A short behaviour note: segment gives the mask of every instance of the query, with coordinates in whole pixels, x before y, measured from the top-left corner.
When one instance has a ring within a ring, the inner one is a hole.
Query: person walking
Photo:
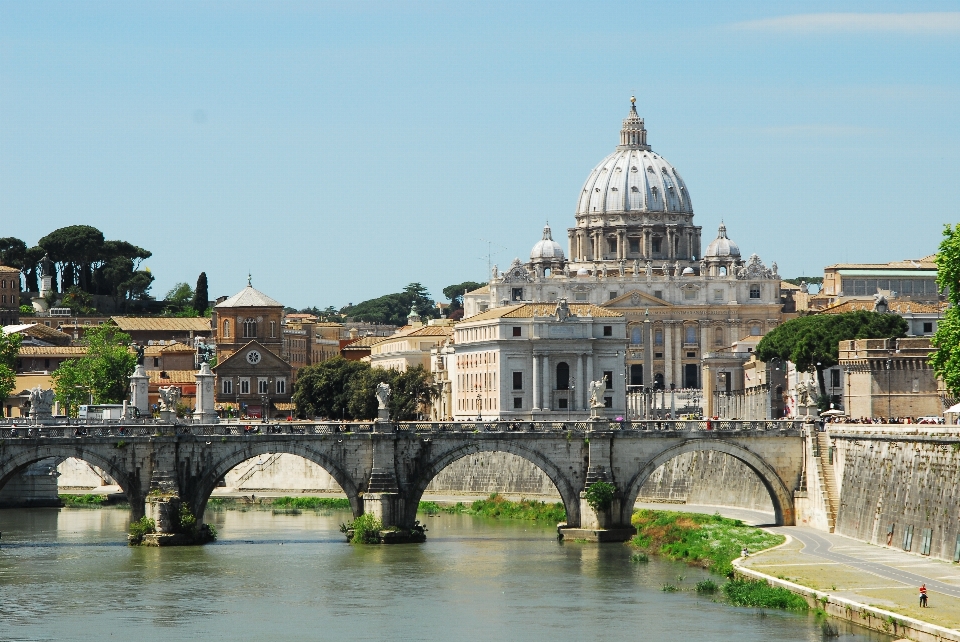
[[[919,589],[920,593],[919,599],[920,601],[920,607],[927,607],[928,598],[927,594],[927,590],[924,582]]]

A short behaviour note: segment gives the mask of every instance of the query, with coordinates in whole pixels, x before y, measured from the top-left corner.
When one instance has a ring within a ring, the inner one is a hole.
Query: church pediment
[[[612,308],[660,307],[675,307],[666,301],[638,290],[634,290],[621,296],[603,303],[601,307]]]
[[[214,371],[221,376],[226,373],[242,372],[248,374],[256,374],[252,372],[258,369],[267,370],[274,370],[278,368],[290,368],[290,364],[256,341],[250,341],[214,367]]]

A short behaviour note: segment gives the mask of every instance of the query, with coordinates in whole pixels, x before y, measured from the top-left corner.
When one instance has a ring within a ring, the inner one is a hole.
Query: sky
[[[547,220],[564,249],[581,186],[592,168],[615,149],[632,94],[645,121],[650,145],[677,168],[689,189],[705,249],[722,219],[745,256],[755,253],[785,276],[821,275],[824,266],[840,262],[884,262],[933,254],[945,224],[960,220],[960,2],[709,1],[699,2],[174,2],[0,2],[0,236],[17,236],[32,245],[55,228],[82,223],[150,250],[155,296],[207,272],[211,297],[237,293],[251,273],[254,286],[290,307],[340,307],[422,282],[438,300],[445,285],[488,278],[488,262],[505,268],[515,256],[525,261]]]

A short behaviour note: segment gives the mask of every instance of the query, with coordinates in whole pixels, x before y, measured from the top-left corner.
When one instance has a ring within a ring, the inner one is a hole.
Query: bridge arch
[[[638,473],[628,482],[622,506],[622,523],[629,523],[635,503],[643,485],[657,468],[678,456],[689,452],[702,451],[714,451],[724,453],[740,461],[756,474],[767,491],[774,509],[776,525],[795,525],[795,517],[793,496],[777,472],[758,455],[743,447],[725,440],[713,439],[691,439],[670,448],[660,453],[644,465]]]
[[[137,518],[143,515],[143,493],[139,487],[139,479],[134,471],[128,470],[122,459],[108,458],[98,453],[96,448],[87,448],[81,443],[73,443],[57,444],[44,444],[42,453],[39,448],[29,450],[7,449],[7,452],[14,451],[10,457],[0,461],[0,488],[4,487],[12,478],[33,464],[46,459],[55,458],[61,459],[74,458],[96,466],[107,472],[117,483],[126,496],[131,508],[132,517]]]
[[[537,466],[550,480],[558,490],[567,515],[567,524],[579,527],[580,521],[580,511],[579,488],[561,469],[542,453],[515,441],[509,440],[492,442],[481,440],[473,440],[437,454],[415,478],[408,496],[409,500],[405,507],[405,523],[410,524],[414,523],[419,503],[426,489],[434,478],[448,466],[465,457],[476,454],[500,452],[507,453],[517,456]]]
[[[275,441],[260,443],[250,441],[244,443],[234,451],[226,455],[204,470],[197,480],[191,484],[187,492],[191,508],[198,518],[202,516],[212,493],[219,483],[229,471],[246,461],[263,455],[279,453],[297,455],[323,468],[341,487],[349,500],[354,517],[359,516],[363,511],[358,484],[328,455],[301,443],[290,441]]]

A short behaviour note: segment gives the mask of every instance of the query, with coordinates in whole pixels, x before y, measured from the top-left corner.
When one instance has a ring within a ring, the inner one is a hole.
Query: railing
[[[407,434],[438,433],[582,433],[589,431],[608,431],[629,433],[736,432],[773,432],[802,429],[803,421],[787,420],[752,421],[748,420],[663,420],[613,421],[601,420],[597,421],[556,421],[422,422],[404,422],[381,424],[370,422],[296,422],[229,424],[130,424],[64,425],[55,424],[0,426],[0,439],[59,438],[69,439],[86,437],[105,438],[194,436],[198,437],[233,436],[256,438],[278,435],[294,435],[303,436],[384,432],[394,431]]]

